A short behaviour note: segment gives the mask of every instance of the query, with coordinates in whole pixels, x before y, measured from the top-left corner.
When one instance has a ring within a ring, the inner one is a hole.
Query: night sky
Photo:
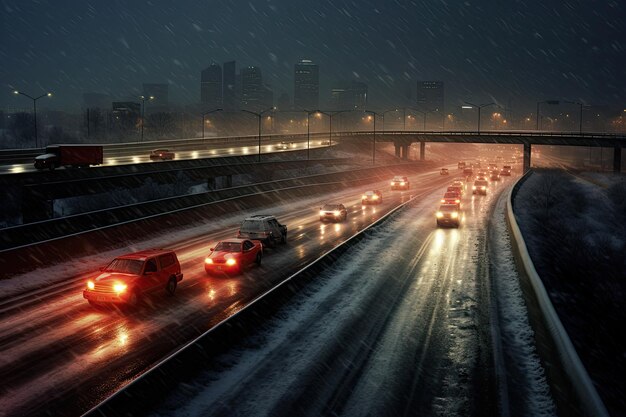
[[[336,81],[357,79],[369,83],[371,107],[378,108],[399,103],[409,90],[414,98],[416,80],[443,80],[446,84],[446,105],[448,112],[465,100],[477,102],[491,101],[531,108],[536,101],[546,99],[581,100],[588,104],[626,105],[626,3],[622,1],[568,0],[368,1],[286,0],[242,1],[220,0],[211,1],[27,0],[2,0],[0,77],[7,93],[0,95],[0,106],[30,108],[25,98],[10,94],[16,88],[33,95],[50,90],[56,95],[42,106],[75,111],[80,108],[82,92],[103,92],[120,98],[140,95],[142,82],[169,82],[171,103],[188,104],[199,102],[200,71],[211,63],[236,60],[238,68],[249,65],[261,66],[265,82],[274,89],[275,100],[284,91],[293,99],[293,64],[304,57],[320,64],[320,100],[323,107]]]

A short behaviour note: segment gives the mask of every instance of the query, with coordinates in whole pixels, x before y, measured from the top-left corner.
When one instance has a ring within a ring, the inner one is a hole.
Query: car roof
[[[456,204],[441,204],[439,208],[444,210],[451,209],[458,210],[458,208]]]
[[[246,221],[261,221],[275,219],[275,216],[271,215],[253,215],[243,219]]]
[[[231,238],[227,239],[221,240],[217,243],[242,243],[245,241],[249,240],[250,239],[234,238]]]
[[[128,254],[124,254],[115,258],[127,259],[144,260],[150,257],[160,255],[173,253],[173,250],[163,249],[149,249],[140,251]]]

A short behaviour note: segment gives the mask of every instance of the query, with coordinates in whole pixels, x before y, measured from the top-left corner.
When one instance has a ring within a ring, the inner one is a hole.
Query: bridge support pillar
[[[400,145],[396,143],[394,144],[395,152],[395,156],[398,158],[402,157],[401,156],[401,145]]]
[[[622,171],[621,170],[622,148],[617,146],[615,148],[614,146],[613,161],[613,172],[615,173],[619,173]]]
[[[523,154],[523,173],[525,173],[530,169],[531,151],[531,144],[529,143],[524,143]]]
[[[426,142],[422,141],[420,143],[420,160],[423,161],[425,160],[425,143]]]
[[[409,155],[410,145],[406,144],[405,144],[403,145],[402,146],[402,158],[403,160],[407,160],[409,159]]]

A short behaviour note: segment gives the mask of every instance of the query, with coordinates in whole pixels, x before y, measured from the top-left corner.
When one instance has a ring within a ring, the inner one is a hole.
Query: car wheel
[[[437,227],[440,227],[441,226],[439,221],[437,221]]]
[[[347,213],[345,213],[343,217],[343,220],[344,222],[347,221]]]
[[[255,263],[259,266],[260,266],[262,262],[262,255],[260,251],[259,254],[258,252],[256,256]]]
[[[177,287],[177,281],[175,277],[171,277],[168,282],[166,287],[166,291],[171,295],[174,295],[175,292]]]
[[[281,244],[286,244],[287,242],[287,234],[285,233],[281,235]]]

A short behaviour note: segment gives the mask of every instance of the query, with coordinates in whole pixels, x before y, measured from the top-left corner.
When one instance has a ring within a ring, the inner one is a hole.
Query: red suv
[[[183,279],[179,262],[175,253],[171,250],[153,249],[125,255],[115,258],[108,266],[101,268],[102,273],[94,279],[87,282],[87,287],[83,292],[83,297],[93,305],[98,305],[102,303],[121,303],[131,305],[136,305],[144,294],[162,289],[173,295],[179,282]]]

